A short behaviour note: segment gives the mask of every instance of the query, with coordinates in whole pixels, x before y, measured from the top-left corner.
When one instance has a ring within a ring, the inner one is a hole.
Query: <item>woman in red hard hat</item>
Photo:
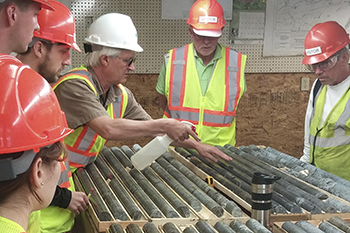
[[[62,159],[61,155],[65,155],[66,150],[62,141],[72,130],[67,127],[66,120],[55,95],[49,84],[37,73],[12,56],[6,55],[0,55],[0,71],[1,75],[0,96],[1,105],[0,116],[0,232],[13,233],[25,232],[28,227],[28,220],[31,212],[44,208],[49,205],[53,197],[59,177],[60,171],[59,161]]]
[[[33,41],[29,44],[28,49],[25,53],[18,53],[17,58],[37,72],[51,84],[55,83],[58,79],[63,69],[71,64],[70,49],[72,48],[80,52],[80,49],[76,42],[75,37],[76,33],[75,26],[75,20],[71,11],[63,4],[54,0],[48,0],[48,3],[54,7],[55,11],[46,10],[46,9],[41,10],[37,16],[38,22],[40,26],[39,30],[34,32]],[[40,211],[40,233],[51,233],[70,232],[74,225],[75,215],[81,213],[86,207],[88,203],[88,199],[84,192],[79,192],[75,191],[72,175],[69,166],[68,156],[66,160],[61,162],[61,173],[58,185],[53,199],[50,206]]]

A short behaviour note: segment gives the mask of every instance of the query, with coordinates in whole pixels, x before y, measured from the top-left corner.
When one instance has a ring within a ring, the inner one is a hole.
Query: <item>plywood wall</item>
[[[269,146],[298,158],[302,155],[303,145],[304,117],[309,95],[309,91],[300,91],[300,79],[305,76],[310,77],[310,88],[315,78],[311,73],[303,73],[287,74],[283,73],[279,74],[274,73],[270,74],[246,74],[246,79],[248,90],[244,95],[239,104],[237,114],[237,146],[254,144]],[[158,118],[162,117],[162,112],[159,106],[159,101],[155,90],[158,74],[135,74],[130,76],[126,86],[132,90],[139,102],[153,118]],[[151,138],[144,138],[136,141],[114,141],[108,142],[107,146],[117,146],[126,145],[131,146],[136,143],[144,146]]]

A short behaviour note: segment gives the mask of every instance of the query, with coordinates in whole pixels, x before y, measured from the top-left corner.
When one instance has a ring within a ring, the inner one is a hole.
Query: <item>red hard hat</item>
[[[197,0],[192,6],[190,10],[188,20],[187,18],[187,23],[193,27],[195,33],[202,36],[217,37],[221,36],[221,32],[226,22],[224,18],[224,14],[223,9],[219,3],[215,0]]]
[[[62,43],[68,45],[72,48],[80,52],[82,52],[76,42],[76,38],[75,21],[74,17],[70,10],[63,4],[57,1],[53,0],[47,0],[55,9],[55,11],[46,10],[46,9],[41,10],[37,16],[38,22],[40,27],[39,31],[34,31],[33,36],[35,37],[44,39],[53,42]]]
[[[59,103],[53,90],[46,80],[28,66],[23,64],[17,59],[10,55],[0,54],[0,71],[1,75],[0,96],[0,100],[3,104],[0,104],[0,154],[11,153],[30,150],[39,151],[41,147],[49,145],[61,140],[73,131],[68,128],[64,113],[60,109]]]
[[[44,9],[53,10],[54,12],[55,8],[49,3],[49,0],[32,0],[39,3],[41,3],[41,7]]]
[[[324,61],[343,48],[350,43],[349,35],[341,25],[334,21],[326,21],[328,22],[319,23],[313,26],[306,36],[304,43],[304,57],[302,63],[305,64],[313,64],[318,63]]]

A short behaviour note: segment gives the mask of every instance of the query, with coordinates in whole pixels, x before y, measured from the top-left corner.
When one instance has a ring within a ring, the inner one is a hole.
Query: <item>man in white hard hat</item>
[[[225,23],[223,8],[216,0],[197,0],[191,7],[187,21],[188,29],[193,42],[184,46],[170,50],[166,56],[158,78],[156,89],[159,94],[161,107],[163,108],[165,118],[174,118],[189,121],[197,126],[197,131],[202,143],[214,146],[217,145],[223,146],[227,143],[235,147],[236,141],[236,111],[240,100],[247,88],[244,76],[244,72],[246,60],[246,56],[228,47],[223,46],[218,43],[220,37]]]
[[[0,0],[0,53],[9,54],[13,52],[18,53],[26,51],[28,45],[31,41],[33,36],[33,31],[40,29],[37,21],[37,15],[39,11],[43,8],[54,10],[54,8],[45,0],[26,0],[28,1],[20,0]]]
[[[63,76],[53,87],[58,98],[62,109],[66,114],[68,125],[75,130],[65,141],[69,153],[68,157],[72,172],[93,162],[103,147],[107,140],[136,139],[142,137],[153,137],[159,135],[166,134],[175,141],[182,141],[188,139],[190,135],[195,139],[199,140],[196,134],[184,124],[174,119],[161,119],[153,120],[136,101],[131,91],[121,84],[127,81],[128,72],[135,70],[134,61],[136,52],[144,51],[137,42],[137,31],[130,17],[126,15],[117,13],[109,13],[98,18],[89,28],[85,46],[86,57],[85,64],[78,68],[72,70]]]

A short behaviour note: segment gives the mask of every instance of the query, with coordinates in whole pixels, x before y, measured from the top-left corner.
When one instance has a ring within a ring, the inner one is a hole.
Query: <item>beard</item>
[[[54,67],[51,63],[51,61],[49,57],[47,56],[46,55],[45,60],[42,64],[39,65],[38,69],[38,73],[51,84],[55,83],[58,81],[60,72],[61,72],[61,69],[57,71],[55,71],[51,68]]]

